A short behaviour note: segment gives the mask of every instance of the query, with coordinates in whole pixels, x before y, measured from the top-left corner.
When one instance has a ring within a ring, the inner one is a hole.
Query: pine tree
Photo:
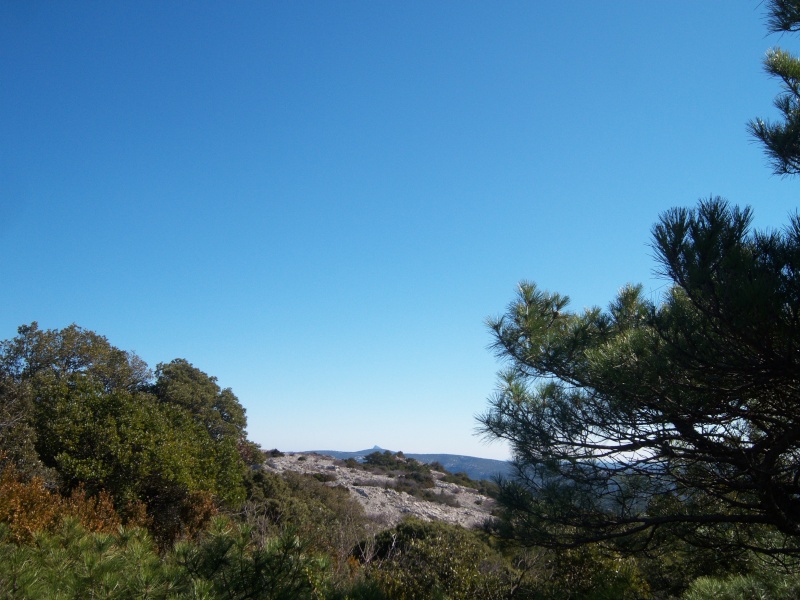
[[[768,51],[764,64],[766,72],[782,81],[783,91],[776,97],[774,104],[782,116],[780,122],[771,122],[758,118],[749,123],[749,129],[753,136],[763,144],[776,174],[785,175],[794,175],[800,173],[800,59],[788,52],[776,47]],[[787,33],[800,31],[800,3],[796,0],[770,0],[768,4],[769,16],[767,24],[770,33]]]

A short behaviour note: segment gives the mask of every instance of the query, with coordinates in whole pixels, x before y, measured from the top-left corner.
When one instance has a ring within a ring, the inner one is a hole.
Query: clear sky
[[[766,35],[761,0],[445,2],[420,1],[126,2],[24,2],[0,0],[0,339],[12,338],[18,326],[36,320],[43,328],[61,328],[75,322],[155,365],[181,356],[233,389],[248,412],[250,437],[268,448],[358,450],[376,445],[406,452],[444,452],[506,459],[507,447],[475,437],[475,415],[485,410],[500,365],[490,351],[485,319],[502,313],[522,278],[571,296],[573,309],[608,304],[622,284],[639,281],[656,297],[666,282],[655,278],[649,229],[664,210],[716,194],[755,208],[757,227],[781,227],[796,207],[797,182],[773,176],[761,149],[749,138],[744,124],[753,117],[775,117],[772,101],[779,87],[762,72],[761,61],[769,46],[798,47],[797,39]]]

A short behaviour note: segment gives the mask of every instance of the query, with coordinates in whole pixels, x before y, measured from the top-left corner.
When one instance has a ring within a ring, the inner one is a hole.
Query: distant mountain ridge
[[[492,480],[498,476],[507,476],[511,474],[511,465],[506,461],[481,458],[462,455],[444,454],[414,454],[403,452],[405,456],[427,464],[437,462],[451,473],[465,473],[474,480]],[[353,452],[326,450],[313,450],[308,452],[329,456],[343,460],[350,458],[360,460],[374,452],[383,452],[387,450],[378,446],[372,448]]]

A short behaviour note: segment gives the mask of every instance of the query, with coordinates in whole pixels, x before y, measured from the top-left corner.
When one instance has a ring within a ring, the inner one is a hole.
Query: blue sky
[[[773,117],[778,84],[762,73],[761,60],[769,46],[797,47],[795,39],[767,35],[760,1],[595,2],[501,2],[0,2],[0,340],[13,337],[19,325],[36,321],[47,329],[78,323],[154,365],[182,356],[233,389],[248,412],[250,438],[269,448],[357,450],[375,445],[408,452],[447,452],[506,459],[507,449],[474,436],[475,415],[485,410],[500,365],[490,351],[485,319],[502,313],[523,278],[572,297],[572,308],[608,304],[622,284],[639,281],[656,298],[665,284],[654,275],[649,230],[662,211],[715,194],[755,208],[757,227],[781,227],[795,210],[795,181],[773,177],[761,149],[747,137],[745,123],[756,116]]]

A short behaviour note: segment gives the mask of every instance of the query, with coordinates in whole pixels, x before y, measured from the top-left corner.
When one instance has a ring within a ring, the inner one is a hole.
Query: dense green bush
[[[568,550],[550,550],[540,554],[540,563],[530,582],[533,597],[550,600],[637,600],[651,597],[649,587],[635,559],[622,557],[597,546],[585,546]]]
[[[347,569],[346,563],[353,547],[375,530],[375,524],[368,520],[360,503],[352,497],[346,488],[326,485],[312,476],[290,472],[280,475],[260,470],[248,473],[245,482],[249,497],[240,513],[243,521],[253,528],[253,535],[262,540],[282,535],[287,531],[291,531],[305,541],[313,551],[331,556],[332,567],[337,574],[343,574]]]
[[[389,600],[439,599],[460,600],[507,598],[517,586],[519,575],[512,569],[507,561],[474,533],[456,526],[410,519],[376,536],[374,554],[367,566],[368,576]]]
[[[394,453],[388,451],[378,452],[376,451],[366,456],[360,466],[365,469],[374,472],[397,473],[407,473],[430,474],[431,470],[430,466],[411,458],[406,458],[402,452]]]
[[[139,519],[139,509],[144,505],[152,531],[164,547],[201,526],[215,510],[214,504],[235,508],[243,499],[244,454],[252,453],[244,436],[244,410],[230,390],[220,390],[214,379],[181,359],[159,367],[156,379],[141,358],[112,346],[105,337],[73,325],[60,330],[41,330],[36,323],[20,327],[16,338],[0,342],[0,466],[10,464],[26,477],[40,475],[66,495],[79,488],[93,495],[109,493],[119,514],[128,519]],[[5,427],[4,420],[13,418],[13,427]]]

